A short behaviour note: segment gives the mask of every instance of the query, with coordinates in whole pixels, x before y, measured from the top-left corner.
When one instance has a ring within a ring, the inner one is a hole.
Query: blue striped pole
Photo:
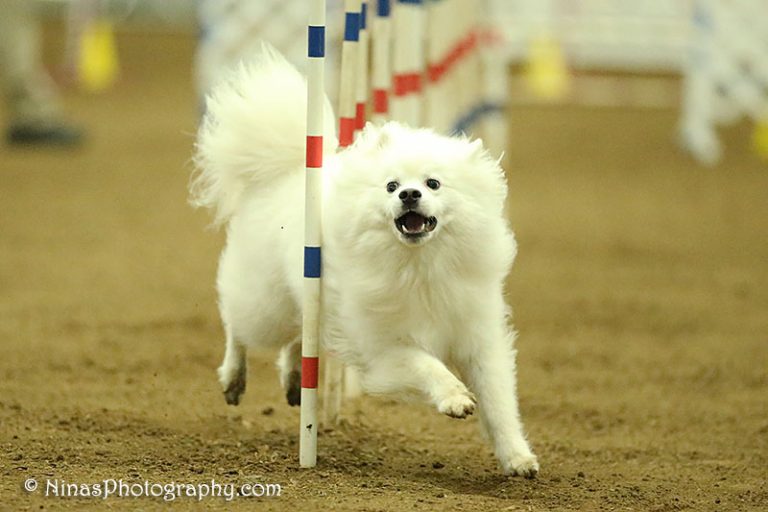
[[[317,404],[321,271],[321,192],[323,157],[324,66],[325,48],[325,0],[310,0],[310,7],[308,33],[307,115],[305,202],[304,294],[303,301],[302,362],[300,425],[300,466],[310,468],[316,466],[317,454]]]

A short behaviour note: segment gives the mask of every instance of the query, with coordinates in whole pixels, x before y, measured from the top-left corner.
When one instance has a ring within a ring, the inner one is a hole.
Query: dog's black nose
[[[422,195],[420,191],[416,189],[405,189],[400,192],[398,196],[401,200],[405,206],[412,206],[416,204]]]

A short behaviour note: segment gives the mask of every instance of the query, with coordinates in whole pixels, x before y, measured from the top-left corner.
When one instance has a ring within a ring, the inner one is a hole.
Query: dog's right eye
[[[387,184],[386,188],[389,193],[393,193],[399,187],[399,183],[395,181],[392,181]]]

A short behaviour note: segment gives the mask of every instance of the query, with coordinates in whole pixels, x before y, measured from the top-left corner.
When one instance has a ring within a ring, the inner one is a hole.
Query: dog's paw
[[[536,455],[530,454],[528,455],[519,455],[511,457],[503,461],[502,462],[504,473],[511,476],[521,476],[530,479],[535,478],[539,470],[539,466]]]
[[[219,370],[219,379],[224,391],[226,403],[230,405],[238,405],[240,401],[240,397],[244,393],[246,386],[246,370],[244,366],[228,371],[222,366]]]
[[[288,376],[288,382],[286,388],[286,400],[290,406],[299,406],[301,403],[301,373],[298,371],[292,371]]]
[[[463,419],[474,413],[477,401],[474,394],[465,389],[463,390],[451,395],[441,401],[438,405],[438,411],[451,417]]]

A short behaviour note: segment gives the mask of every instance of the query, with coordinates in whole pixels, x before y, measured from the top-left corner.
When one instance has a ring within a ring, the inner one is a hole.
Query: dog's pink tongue
[[[419,231],[423,229],[425,223],[425,219],[421,215],[414,213],[408,213],[405,218],[405,222],[404,223],[408,231],[412,232]]]

